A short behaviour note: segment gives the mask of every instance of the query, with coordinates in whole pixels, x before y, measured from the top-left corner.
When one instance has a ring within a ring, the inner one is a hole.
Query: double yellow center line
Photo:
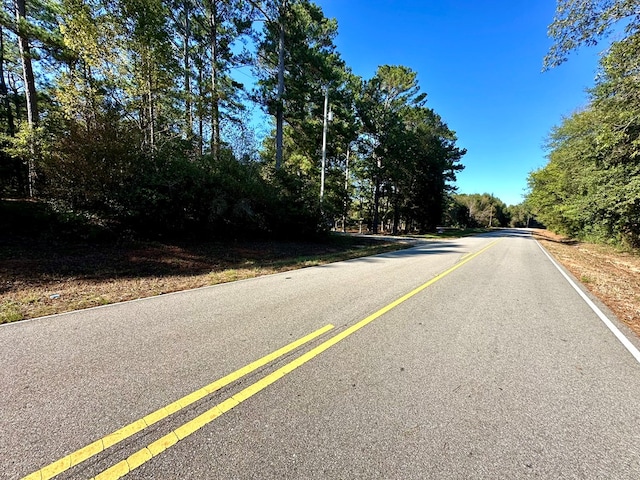
[[[494,245],[497,240],[477,252],[466,257],[449,269],[362,320],[325,341],[319,345],[203,413],[131,455],[127,458],[95,476],[93,480],[114,480],[124,476],[233,408],[354,333],[473,259]],[[23,478],[23,480],[48,480],[66,471],[167,417],[177,412],[300,347],[310,342],[333,329],[333,325],[328,325],[275,351],[196,391],[60,459]]]

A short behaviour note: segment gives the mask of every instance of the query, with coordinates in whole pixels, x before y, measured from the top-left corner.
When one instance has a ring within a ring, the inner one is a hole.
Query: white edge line
[[[536,242],[541,250],[580,296],[623,345],[636,360],[640,364],[640,352],[631,342],[612,322],[586,294],[579,287],[567,274],[536,239]]]

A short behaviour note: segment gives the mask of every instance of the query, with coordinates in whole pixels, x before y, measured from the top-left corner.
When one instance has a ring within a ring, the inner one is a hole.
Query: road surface
[[[634,337],[628,350],[551,262],[539,245],[524,231],[506,230],[489,235],[426,243],[407,250],[153,298],[0,326],[0,478],[117,478],[138,479],[269,478],[464,479],[565,478],[640,479],[640,366],[633,354]]]

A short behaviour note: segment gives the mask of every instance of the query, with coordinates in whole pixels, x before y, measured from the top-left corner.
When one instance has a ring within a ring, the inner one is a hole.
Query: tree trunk
[[[85,112],[85,117],[87,129],[87,133],[89,134],[96,128],[98,123],[97,114],[97,107],[93,88],[92,73],[91,68],[83,60],[82,65],[82,78],[87,92],[88,102],[91,111]]]
[[[25,0],[14,0],[18,38],[18,43],[23,72],[23,77],[25,88],[25,95],[27,114],[28,127],[30,131],[30,153],[27,161],[28,167],[28,177],[29,195],[32,199],[35,195],[35,188],[36,174],[35,165],[36,147],[33,135],[39,121],[35,80],[31,59],[29,42],[26,34],[23,34],[21,24],[25,20],[26,14],[26,9]]]
[[[348,214],[349,194],[349,166],[350,148],[351,147],[347,146],[346,156],[345,177],[345,193],[343,205],[342,228],[343,233],[346,233],[347,229],[346,228],[346,223]]]
[[[374,197],[374,207],[373,218],[372,233],[377,234],[379,229],[379,213],[380,193],[381,181],[380,183],[381,167],[382,163],[380,158],[377,158],[376,161],[377,169],[374,180],[375,184]]]
[[[378,234],[379,226],[379,213],[380,191],[380,183],[379,178],[376,177],[375,181],[374,200],[373,213],[372,234]]]
[[[8,88],[11,93],[10,97],[15,109],[15,124],[18,125],[22,123],[22,106],[20,100],[22,96],[20,93],[14,77],[8,77]]]
[[[398,228],[400,221],[399,207],[398,202],[396,198],[394,198],[393,204],[393,208],[394,212],[393,215],[392,234],[395,235],[398,233]]]
[[[210,42],[211,56],[211,151],[214,162],[218,160],[220,148],[220,130],[219,103],[218,66],[217,31],[218,18],[217,17],[217,0],[211,0],[210,23],[211,33],[210,31],[211,38]]]
[[[23,77],[25,85],[25,96],[27,111],[27,115],[28,125],[33,128],[37,126],[39,119],[34,75],[32,66],[29,42],[27,36],[22,34],[22,27],[19,25],[24,21],[26,14],[26,9],[25,0],[15,0],[16,20],[19,34],[18,39],[19,51],[23,69]]]
[[[153,152],[155,148],[155,101],[153,94],[153,86],[152,81],[151,74],[149,71],[148,86],[149,108],[149,128],[150,148]]]
[[[203,137],[204,133],[204,111],[203,101],[205,93],[204,85],[203,62],[201,61],[198,66],[198,92],[197,105],[198,127],[198,144],[199,156],[202,157],[204,153],[204,141]],[[200,59],[204,59],[204,54],[203,50],[200,50]]]
[[[183,7],[185,18],[183,41],[184,84],[185,94],[185,132],[187,139],[192,138],[193,132],[192,94],[191,93],[191,71],[189,47],[191,35],[190,12],[190,0],[183,0]]]
[[[1,25],[0,28],[0,95],[2,98],[2,103],[6,113],[8,130],[7,131],[10,137],[14,137],[16,132],[12,109],[10,103],[7,85],[5,81],[4,68],[4,35]]]
[[[283,159],[283,124],[284,110],[283,106],[284,84],[285,54],[285,40],[284,17],[286,5],[286,1],[283,0],[280,8],[279,21],[279,34],[278,57],[278,81],[276,105],[276,170],[281,167]]]

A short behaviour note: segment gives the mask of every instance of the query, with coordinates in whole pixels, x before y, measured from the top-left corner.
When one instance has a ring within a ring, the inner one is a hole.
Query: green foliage
[[[639,26],[638,7],[638,0],[558,0],[555,17],[548,30],[549,36],[555,41],[544,60],[544,69],[552,68],[564,62],[569,54],[583,45],[592,46],[596,44],[613,30],[614,26],[621,21],[627,21],[626,29],[627,33],[636,33]]]
[[[21,311],[20,306],[17,302],[6,301],[0,304],[0,324],[13,322],[21,320],[25,317],[24,316]]]
[[[270,231],[279,238],[293,237],[306,238],[312,238],[327,232],[329,226],[324,217],[318,200],[317,190],[309,188],[309,179],[290,172],[285,169],[271,171],[272,186],[277,193],[272,204],[269,208],[269,221]]]
[[[384,66],[366,83],[352,74],[336,50],[337,21],[325,17],[320,7],[308,0],[36,0],[28,3],[25,15],[16,28],[13,14],[2,11],[0,38],[0,193],[17,197],[33,195],[71,222],[99,227],[108,232],[141,236],[198,235],[221,238],[257,236],[310,237],[324,234],[337,218],[358,225],[364,222],[396,231],[428,230],[439,224],[464,150],[457,148],[455,135],[435,112],[425,106],[426,95],[417,84],[417,73],[404,66]],[[276,172],[272,165],[276,153],[272,137],[267,137],[259,154],[243,143],[251,143],[250,119],[243,117],[243,109],[252,101],[284,122],[276,122],[276,130],[284,133],[284,163]],[[252,63],[259,79],[256,91],[250,92],[230,76],[233,67]],[[319,200],[325,91],[333,118],[328,122],[324,198]],[[18,43],[20,37],[29,44],[36,79],[23,79]],[[37,118],[27,123],[26,91],[36,90]],[[284,75],[284,95],[280,98],[279,72]],[[285,50],[280,49],[281,27],[284,31]],[[284,54],[284,69],[279,71],[281,50]]]
[[[74,241],[82,240],[99,241],[112,241],[115,233],[104,225],[99,224],[96,217],[77,210],[73,211],[67,208],[61,203],[48,202],[29,200],[1,200],[0,205],[0,240],[10,242],[22,238],[44,242],[51,244],[68,239]],[[8,255],[11,256],[11,248]]]
[[[467,216],[466,223],[461,223],[461,225],[471,227],[505,227],[509,226],[509,216],[507,207],[499,198],[487,193],[482,194],[457,194],[452,197],[454,204],[459,204],[453,209],[458,211],[460,216],[462,211],[467,211]]]
[[[638,115],[640,111],[640,83],[638,79],[638,66],[640,58],[640,34],[634,34],[614,44],[601,61],[601,71],[596,85],[591,91],[591,103],[586,109],[563,120],[562,124],[551,132],[549,143],[549,163],[543,168],[529,175],[530,194],[527,201],[538,218],[550,228],[561,233],[583,239],[640,246],[640,122]]]
[[[466,151],[455,146],[456,136],[433,110],[425,107],[426,95],[419,89],[416,73],[404,66],[381,66],[373,78],[360,84],[356,91],[356,109],[363,127],[359,145],[363,158],[363,173],[373,189],[371,226],[375,233],[380,223],[389,223],[394,234],[404,224],[406,230],[429,231],[441,222],[444,211],[446,195],[451,189],[448,182],[455,181],[455,173],[463,168],[458,162]]]
[[[541,226],[537,220],[532,214],[529,206],[526,201],[517,205],[510,205],[506,210],[506,215],[509,220],[509,227],[521,228],[534,227],[539,227]]]
[[[259,80],[254,97],[267,113],[275,116],[280,105],[283,109],[283,115],[287,124],[285,132],[285,156],[302,155],[310,159],[320,159],[325,91],[329,87],[329,97],[336,120],[329,125],[329,135],[332,140],[329,144],[329,158],[344,151],[348,142],[354,139],[356,129],[352,111],[352,100],[347,84],[348,77],[344,64],[333,42],[337,32],[337,21],[326,18],[318,6],[306,0],[288,2],[288,6],[276,20],[266,22],[263,34],[258,45],[258,59],[254,69]],[[278,74],[278,46],[280,21],[285,31],[284,81],[286,86],[281,103],[277,98]],[[274,150],[271,159],[276,159]]]
[[[458,201],[452,196],[447,196],[445,209],[443,219],[443,223],[445,226],[465,229],[470,223],[470,212],[469,207]]]
[[[11,153],[10,146],[11,145],[10,138],[4,138],[0,137],[0,197],[26,197],[28,193],[28,183],[27,179],[28,173],[25,163],[17,156]]]

